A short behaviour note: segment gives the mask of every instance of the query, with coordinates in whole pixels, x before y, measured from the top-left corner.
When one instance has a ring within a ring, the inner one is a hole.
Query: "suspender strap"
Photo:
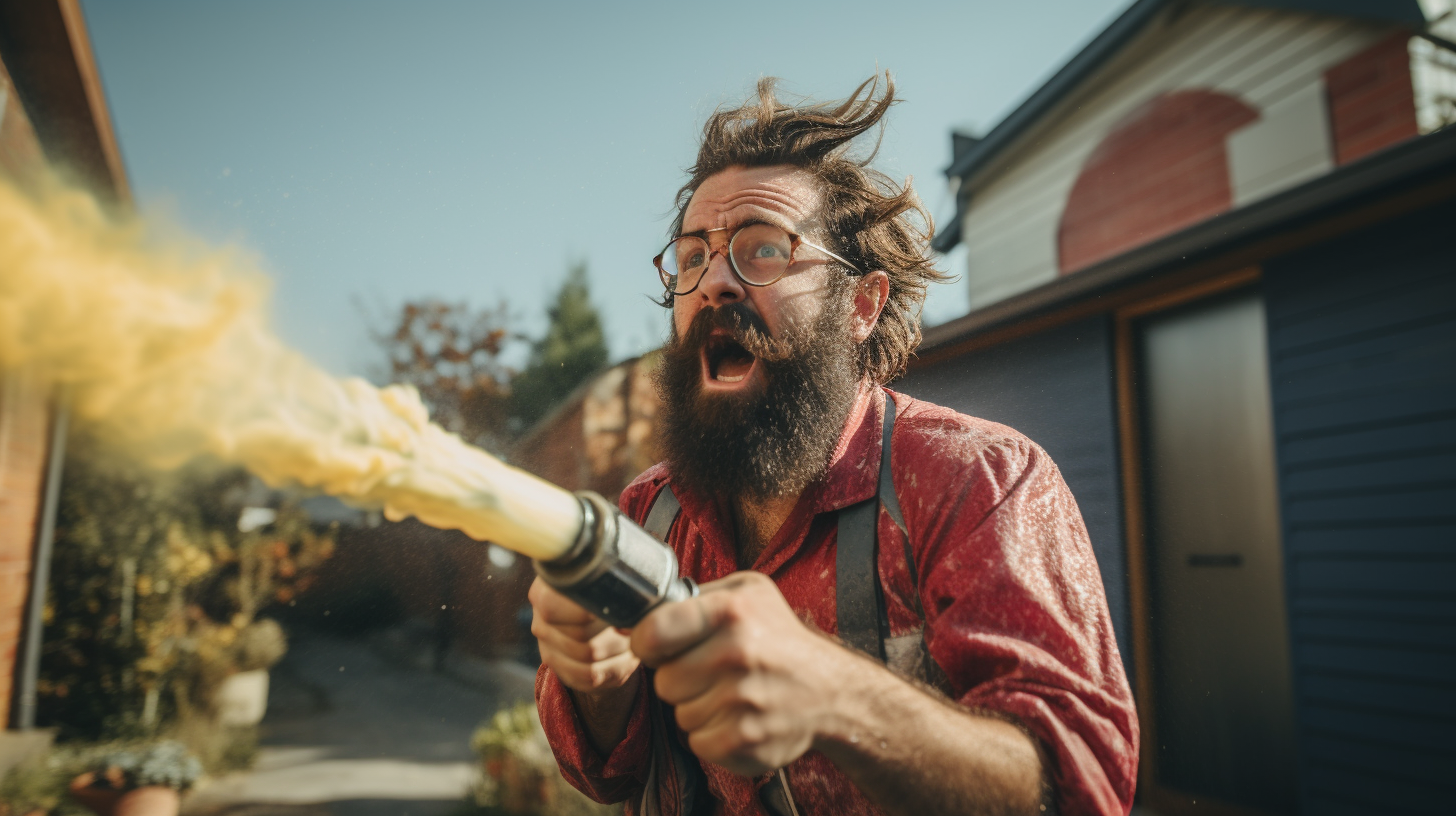
[[[848,646],[883,661],[885,657],[879,631],[879,601],[876,562],[876,533],[879,502],[875,497],[838,511],[836,566],[836,600],[838,637]]]
[[[649,533],[661,541],[666,542],[671,528],[681,509],[681,505],[669,485],[665,485],[654,500],[643,526]]]
[[[884,641],[889,637],[888,618],[878,574],[878,515],[882,501],[896,523],[904,528],[903,517],[894,491],[891,467],[891,440],[895,418],[895,404],[889,394],[885,392],[882,428],[882,445],[877,496],[839,511],[837,522],[836,588],[837,628],[839,638],[851,647],[885,662]]]

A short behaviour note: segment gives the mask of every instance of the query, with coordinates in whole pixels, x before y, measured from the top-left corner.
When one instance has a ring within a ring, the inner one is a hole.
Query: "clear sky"
[[[740,2],[722,4],[622,2],[201,2],[197,0],[82,0],[134,192],[141,205],[211,239],[241,243],[261,257],[276,280],[274,317],[283,337],[335,373],[365,373],[377,361],[356,302],[385,311],[410,298],[437,297],[485,306],[506,300],[524,332],[540,332],[545,304],[573,259],[586,259],[615,360],[657,346],[665,327],[650,259],[665,242],[673,195],[694,155],[696,133],[713,107],[745,98],[760,75],[782,76],[786,90],[822,99],[842,97],[879,67],[890,69],[906,102],[893,112],[878,166],[895,177],[912,176],[932,212],[943,221],[952,211],[942,172],[949,161],[951,128],[984,133],[1119,13],[1129,0]],[[926,308],[927,324],[965,312],[963,283],[937,287]],[[941,262],[954,272],[964,261],[954,253]]]

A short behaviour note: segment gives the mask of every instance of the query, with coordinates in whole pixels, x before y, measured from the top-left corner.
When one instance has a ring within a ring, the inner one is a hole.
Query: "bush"
[[[570,786],[561,775],[541,726],[534,702],[524,702],[501,710],[479,727],[472,737],[471,747],[481,758],[481,772],[473,791],[475,804],[490,813],[508,814],[512,816],[599,816],[621,813],[621,806],[609,806],[596,803]]]

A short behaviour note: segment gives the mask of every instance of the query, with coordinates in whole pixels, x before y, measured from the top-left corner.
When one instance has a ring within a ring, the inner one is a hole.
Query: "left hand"
[[[842,677],[844,660],[855,660],[852,654],[802,623],[771,579],[751,570],[703,585],[699,597],[658,607],[634,628],[631,638],[632,650],[647,665],[657,669],[654,684],[658,697],[675,707],[678,724],[688,733],[690,749],[700,758],[746,776],[754,776],[783,767],[810,749],[835,709],[836,677]]]

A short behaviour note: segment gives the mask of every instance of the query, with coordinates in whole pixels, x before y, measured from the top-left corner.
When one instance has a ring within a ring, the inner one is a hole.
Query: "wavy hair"
[[[707,120],[696,162],[688,170],[690,178],[677,193],[672,235],[680,234],[687,207],[694,193],[709,177],[733,167],[794,166],[816,179],[822,199],[820,217],[831,248],[863,271],[884,270],[889,276],[889,295],[871,336],[859,346],[859,372],[883,384],[902,374],[921,339],[920,312],[928,284],[950,277],[933,266],[929,247],[934,222],[907,179],[902,186],[870,166],[879,148],[884,118],[896,99],[893,79],[887,71],[862,82],[849,97],[841,101],[788,105],[775,97],[776,78],[760,79],[756,97],[735,108],[718,108]],[[854,155],[854,140],[878,128],[875,143],[865,155]]]

